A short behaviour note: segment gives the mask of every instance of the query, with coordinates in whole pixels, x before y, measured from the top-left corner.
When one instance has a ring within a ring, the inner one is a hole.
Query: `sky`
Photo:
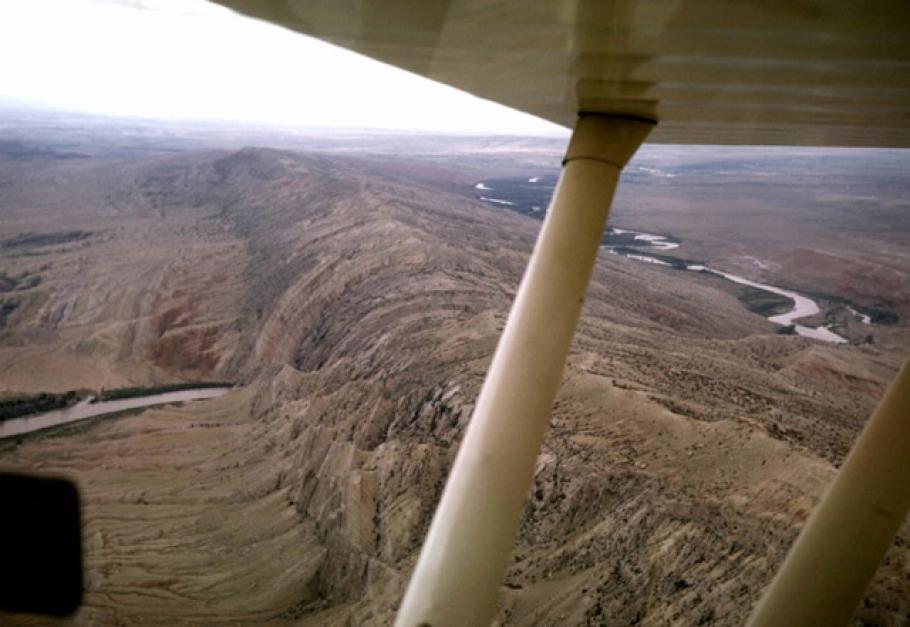
[[[547,122],[302,35],[244,17],[202,0],[1,0],[0,5],[0,103],[97,114],[151,118],[226,121],[300,127],[400,129],[431,132],[561,135],[567,131]]]

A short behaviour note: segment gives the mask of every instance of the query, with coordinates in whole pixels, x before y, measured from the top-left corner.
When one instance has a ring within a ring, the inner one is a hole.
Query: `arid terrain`
[[[82,610],[54,624],[97,625],[197,624],[390,625],[541,222],[477,199],[475,184],[483,179],[554,174],[564,141],[530,139],[338,134],[282,135],[255,129],[185,128],[95,120],[27,119],[0,126],[0,393],[4,397],[196,381],[228,381],[238,386],[220,398],[117,415],[0,441],[0,468],[73,477],[82,491],[87,592]],[[599,258],[501,598],[499,625],[741,625],[910,348],[910,155],[900,152],[861,153],[668,147],[648,147],[626,173],[611,224],[674,236],[682,242],[674,254],[813,295],[848,342],[837,344],[777,333],[781,328],[749,310],[722,279],[605,254]],[[905,525],[856,614],[856,625],[898,626],[910,623],[910,525]],[[844,302],[888,311],[891,319],[866,325],[846,313]],[[48,625],[48,618],[6,615],[2,624]]]

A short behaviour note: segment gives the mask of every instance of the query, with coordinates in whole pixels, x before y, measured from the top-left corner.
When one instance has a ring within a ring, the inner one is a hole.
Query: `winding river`
[[[751,281],[739,276],[698,265],[688,265],[687,270],[710,272],[738,284],[749,286],[790,298],[794,301],[794,308],[788,312],[768,317],[769,321],[784,326],[793,325],[796,333],[803,336],[834,343],[846,343],[847,339],[833,332],[826,325],[814,328],[798,324],[794,320],[820,313],[820,309],[815,301],[795,292],[772,286]]]
[[[0,438],[10,437],[91,418],[133,409],[164,405],[174,403],[214,398],[230,392],[232,388],[222,387],[212,387],[168,392],[139,397],[93,402],[95,397],[89,397],[70,407],[11,419],[0,422]]]
[[[603,248],[610,253],[620,255],[639,262],[713,274],[738,284],[748,286],[792,299],[795,304],[790,311],[768,317],[770,322],[783,326],[791,326],[798,335],[832,343],[846,343],[847,339],[832,331],[830,326],[812,327],[798,324],[796,320],[820,313],[820,308],[816,302],[804,295],[778,287],[760,283],[703,265],[686,263],[682,260],[671,259],[673,263],[647,253],[664,253],[679,247],[681,242],[667,236],[618,228],[608,228]],[[556,180],[554,176],[540,176],[481,181],[474,185],[478,199],[491,204],[500,206],[541,220],[547,212],[541,210],[551,194]],[[849,308],[862,324],[870,324],[870,317]],[[609,243],[610,235],[619,237],[614,239],[615,243]]]
[[[816,302],[809,298],[793,291],[753,281],[740,276],[718,270],[699,264],[686,264],[685,269],[690,271],[705,272],[719,276],[732,282],[762,290],[789,298],[794,301],[794,306],[790,311],[766,318],[771,322],[783,326],[793,325],[795,332],[799,335],[833,343],[847,343],[847,339],[835,333],[827,326],[813,327],[797,324],[795,320],[817,314],[821,311]],[[635,234],[635,240],[643,242],[641,247],[655,251],[664,251],[679,247],[679,243],[666,241],[666,236],[613,228],[612,232],[616,234]],[[667,266],[674,265],[660,259],[641,254],[618,252],[605,245],[605,247],[612,252],[637,261]]]

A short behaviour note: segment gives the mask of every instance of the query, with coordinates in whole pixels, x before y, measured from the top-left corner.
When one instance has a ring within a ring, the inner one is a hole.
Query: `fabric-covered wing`
[[[657,119],[660,123],[648,141],[675,143],[881,146],[910,147],[910,2],[903,0],[755,0],[746,3],[721,0],[386,0],[216,0],[240,12],[274,22],[399,67],[569,127],[578,111],[608,112]],[[298,60],[286,59],[289,79]]]

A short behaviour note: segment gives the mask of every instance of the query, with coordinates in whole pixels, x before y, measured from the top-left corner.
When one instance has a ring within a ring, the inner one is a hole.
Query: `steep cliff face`
[[[85,485],[93,555],[86,621],[245,621],[303,624],[387,624],[391,621],[473,406],[539,224],[423,183],[408,184],[394,163],[264,150],[162,158],[133,164],[109,204],[136,225],[158,224],[145,235],[149,270],[140,299],[114,329],[134,329],[129,343],[110,338],[112,364],[138,364],[149,352],[165,375],[192,368],[244,382],[243,389],[210,403],[157,411],[0,449],[0,463],[75,473]],[[838,382],[866,372],[867,386],[880,387],[896,359],[874,347],[832,347],[774,334],[772,325],[745,310],[732,296],[666,270],[604,254],[599,261],[501,596],[500,624],[741,624],[874,404],[873,395],[856,395]],[[905,531],[857,616],[870,624],[896,624],[910,612],[902,587],[910,574]],[[175,558],[182,551],[205,559]]]

